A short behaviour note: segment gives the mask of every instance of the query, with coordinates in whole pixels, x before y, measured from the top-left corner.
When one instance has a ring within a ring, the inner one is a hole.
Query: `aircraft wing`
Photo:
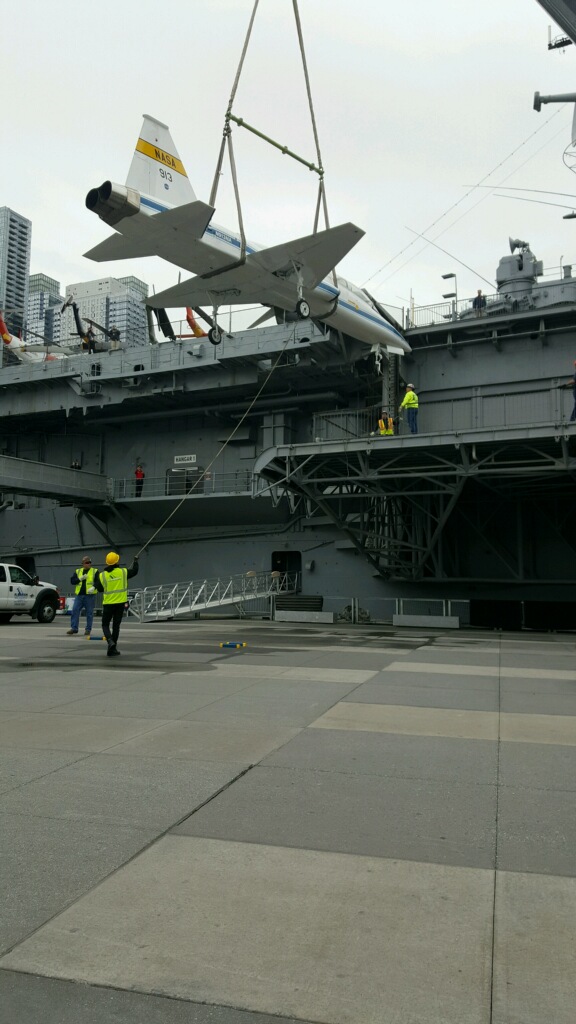
[[[146,304],[158,308],[199,305],[260,303],[272,306],[281,305],[287,293],[296,301],[297,289],[296,270],[301,273],[303,288],[311,290],[333,270],[336,265],[364,234],[360,228],[348,223],[276,246],[251,253],[243,265],[209,277],[196,277],[165,290],[148,299]]]
[[[201,238],[205,231],[214,213],[214,208],[196,199],[195,201],[155,215],[135,218],[127,217],[121,222],[122,233],[116,233],[84,254],[87,258],[100,262],[156,255],[163,255],[169,249],[175,250],[182,245],[186,245],[187,240]]]
[[[248,259],[251,263],[273,274],[283,274],[292,272],[295,265],[301,268],[304,287],[313,289],[325,278],[364,235],[364,231],[349,222],[341,225],[276,246],[258,251],[250,255]]]
[[[141,239],[132,238],[116,233],[85,253],[85,257],[97,262],[104,262],[125,259],[132,259],[155,255],[155,248],[151,241],[145,246]]]
[[[156,308],[167,308],[205,305],[221,305],[260,302],[263,289],[256,288],[251,280],[247,279],[245,264],[237,269],[207,280],[199,276],[190,279],[147,298],[146,305]]]

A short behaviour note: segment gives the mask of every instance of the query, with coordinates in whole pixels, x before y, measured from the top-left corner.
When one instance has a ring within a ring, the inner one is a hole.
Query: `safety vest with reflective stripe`
[[[76,570],[76,574],[79,581],[75,589],[75,593],[77,596],[80,592],[83,580],[86,579],[86,594],[93,595],[97,592],[93,584],[95,570],[92,566],[89,570],[85,571],[82,566]]]
[[[417,394],[412,390],[407,391],[401,404],[399,408],[413,408],[417,409],[419,405],[418,398]]]
[[[126,603],[128,599],[127,583],[128,577],[126,568],[115,568],[111,570],[104,570],[100,571],[100,578],[103,588],[103,604],[117,604]]]
[[[385,417],[378,420],[378,424],[379,430],[380,435],[393,435],[394,431],[394,426],[392,417]]]

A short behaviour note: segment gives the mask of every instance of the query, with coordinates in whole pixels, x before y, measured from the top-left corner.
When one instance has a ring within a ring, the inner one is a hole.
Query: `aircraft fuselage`
[[[302,287],[302,294],[310,306],[310,317],[321,320],[333,329],[367,344],[395,348],[403,352],[410,352],[410,347],[399,332],[381,316],[364,293],[345,279],[337,276],[337,285],[332,278],[326,278],[313,288]],[[158,255],[193,273],[200,275],[213,272],[240,258],[241,252],[241,239],[239,235],[211,222],[200,238],[186,238],[186,251],[175,260],[172,240],[168,239],[163,251],[158,251]],[[296,307],[296,273],[285,278],[277,277],[275,286],[276,296],[263,300],[292,313]],[[141,216],[156,215],[172,208],[148,197],[141,195]],[[246,255],[266,250],[264,246],[251,242],[246,242]],[[221,294],[221,305],[234,304],[234,296],[225,290]],[[219,297],[217,274],[212,280],[215,297]],[[135,217],[130,219],[130,228],[135,227]]]

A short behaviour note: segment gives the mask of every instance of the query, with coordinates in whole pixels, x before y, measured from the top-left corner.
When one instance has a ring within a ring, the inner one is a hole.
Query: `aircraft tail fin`
[[[149,115],[144,115],[143,123],[125,185],[143,195],[157,200],[161,205],[179,206],[194,201],[196,197],[173,141],[168,127]]]

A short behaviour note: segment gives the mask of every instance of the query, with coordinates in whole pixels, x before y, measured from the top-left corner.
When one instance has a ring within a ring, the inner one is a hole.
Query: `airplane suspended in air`
[[[216,315],[219,306],[259,303],[270,308],[256,323],[260,323],[271,316],[318,320],[351,338],[399,354],[412,351],[398,329],[387,318],[382,306],[368,293],[339,277],[337,286],[328,276],[365,233],[350,222],[268,248],[247,242],[245,259],[241,260],[241,236],[212,223],[214,208],[196,198],[167,126],[146,114],[125,186],[107,181],[87,193],[86,206],[117,232],[84,254],[97,263],[156,255],[196,275],[145,300],[154,309],[210,305]],[[208,337],[213,344],[219,344],[223,335],[214,318]]]

